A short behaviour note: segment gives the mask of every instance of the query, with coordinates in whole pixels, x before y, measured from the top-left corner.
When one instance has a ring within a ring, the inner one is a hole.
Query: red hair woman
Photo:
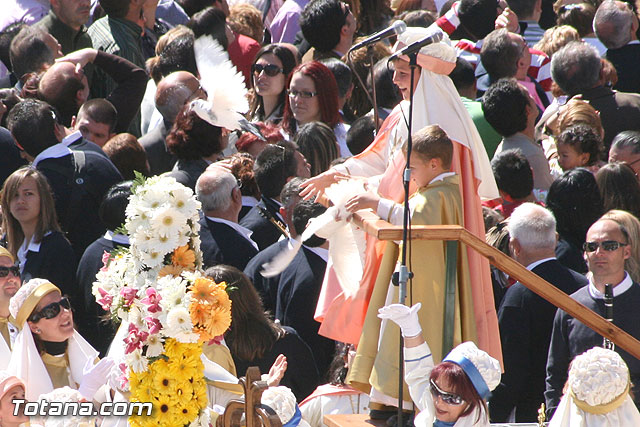
[[[300,65],[293,70],[289,83],[288,95],[285,105],[282,124],[283,131],[291,137],[295,135],[299,127],[310,122],[319,121],[325,123],[334,130],[340,149],[340,153],[343,157],[352,155],[346,145],[346,128],[340,116],[338,102],[338,87],[334,76],[326,66],[317,61],[311,61]]]

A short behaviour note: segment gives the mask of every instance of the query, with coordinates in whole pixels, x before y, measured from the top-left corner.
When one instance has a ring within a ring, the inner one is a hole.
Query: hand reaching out
[[[271,367],[269,371],[267,379],[267,383],[269,387],[273,387],[278,386],[284,375],[287,369],[287,358],[281,353],[276,359],[274,363]]]
[[[353,213],[359,210],[364,209],[372,209],[375,211],[377,210],[380,199],[379,195],[373,191],[369,191],[362,194],[357,195],[348,200],[345,206],[348,212]]]
[[[401,329],[403,337],[414,337],[421,334],[422,330],[418,318],[418,312],[421,307],[421,303],[417,303],[411,307],[401,304],[390,304],[379,309],[378,317],[382,319],[387,319],[391,320],[398,325]]]

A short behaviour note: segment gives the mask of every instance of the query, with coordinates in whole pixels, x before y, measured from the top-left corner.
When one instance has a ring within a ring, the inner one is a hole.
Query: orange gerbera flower
[[[176,248],[173,253],[172,258],[172,264],[178,266],[191,269],[195,266],[195,255],[194,251],[189,248],[187,245]]]
[[[231,310],[223,307],[218,307],[211,309],[208,321],[205,326],[207,331],[210,336],[214,337],[222,335],[227,331],[231,324]]]
[[[193,325],[206,325],[209,317],[209,313],[211,306],[203,304],[197,301],[190,304],[190,315]]]
[[[158,278],[165,277],[163,276],[171,275],[176,277],[180,276],[183,270],[183,268],[179,266],[173,265],[166,265],[160,270],[158,274]]]
[[[191,290],[192,296],[201,303],[215,304],[217,303],[215,283],[211,280],[207,278],[197,278],[193,284]]]

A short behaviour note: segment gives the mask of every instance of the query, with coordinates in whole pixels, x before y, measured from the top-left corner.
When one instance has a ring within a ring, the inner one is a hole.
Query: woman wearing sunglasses
[[[340,155],[344,157],[352,156],[346,144],[346,133],[347,129],[342,121],[339,113],[337,84],[335,78],[329,69],[323,64],[317,61],[312,61],[300,65],[293,71],[289,84],[288,95],[285,106],[282,124],[283,131],[293,138],[296,134],[300,126],[316,121],[322,122],[329,126],[334,131],[340,150]]]
[[[24,411],[19,410],[17,413],[14,413],[16,404],[12,403],[14,399],[25,399],[25,385],[21,380],[14,376],[10,375],[4,371],[0,371],[0,427],[18,427],[29,421],[29,417],[24,415]]]
[[[27,400],[34,401],[42,394],[66,386],[76,389],[89,400],[93,398],[98,389],[107,382],[107,377],[114,364],[109,357],[96,363],[98,352],[74,330],[73,316],[68,298],[62,296],[59,288],[46,279],[32,279],[22,286],[10,301],[10,311],[20,331],[15,341],[7,371],[25,382]]]
[[[35,277],[47,279],[57,284],[66,293],[73,295],[75,290],[75,276],[77,261],[71,245],[62,232],[58,223],[52,192],[45,176],[35,168],[25,166],[11,174],[5,181],[1,195],[2,219],[2,228],[6,234],[7,248],[19,263],[22,281],[26,281]]]
[[[490,426],[486,401],[490,393],[500,382],[501,370],[499,362],[477,347],[473,342],[462,343],[453,349],[440,364],[434,366],[430,348],[423,338],[418,316],[421,303],[410,307],[400,304],[393,304],[380,308],[378,317],[392,321],[400,327],[404,341],[405,379],[412,398],[419,412],[414,420],[417,427],[449,427]]]
[[[286,84],[296,63],[293,53],[287,48],[279,44],[269,44],[259,50],[251,67],[252,76],[251,81],[252,88],[250,104],[249,120],[253,122],[264,122],[276,124],[281,123],[286,97]]]

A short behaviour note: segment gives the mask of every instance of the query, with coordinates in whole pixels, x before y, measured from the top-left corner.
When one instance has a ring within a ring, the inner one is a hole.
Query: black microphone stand
[[[409,239],[410,217],[409,197],[410,177],[410,161],[412,150],[412,132],[413,110],[415,71],[418,66],[417,61],[418,52],[408,54],[410,70],[410,80],[409,117],[407,125],[408,129],[407,145],[406,164],[403,175],[404,195],[403,230],[401,258],[401,263],[398,274],[394,274],[394,285],[399,286],[399,296],[398,303],[406,305],[407,283],[413,277],[413,273],[408,270],[407,263],[407,248]],[[404,357],[403,353],[404,341],[401,333],[400,335],[399,350],[399,371],[398,404],[397,427],[403,427],[403,396],[404,374]]]
[[[374,44],[369,44],[367,47],[367,54],[369,58],[369,64],[370,74],[372,85],[372,101],[374,117],[374,121],[376,134],[379,129],[379,117],[377,101],[376,90],[376,86],[374,77],[374,65],[375,67],[374,58]]]

